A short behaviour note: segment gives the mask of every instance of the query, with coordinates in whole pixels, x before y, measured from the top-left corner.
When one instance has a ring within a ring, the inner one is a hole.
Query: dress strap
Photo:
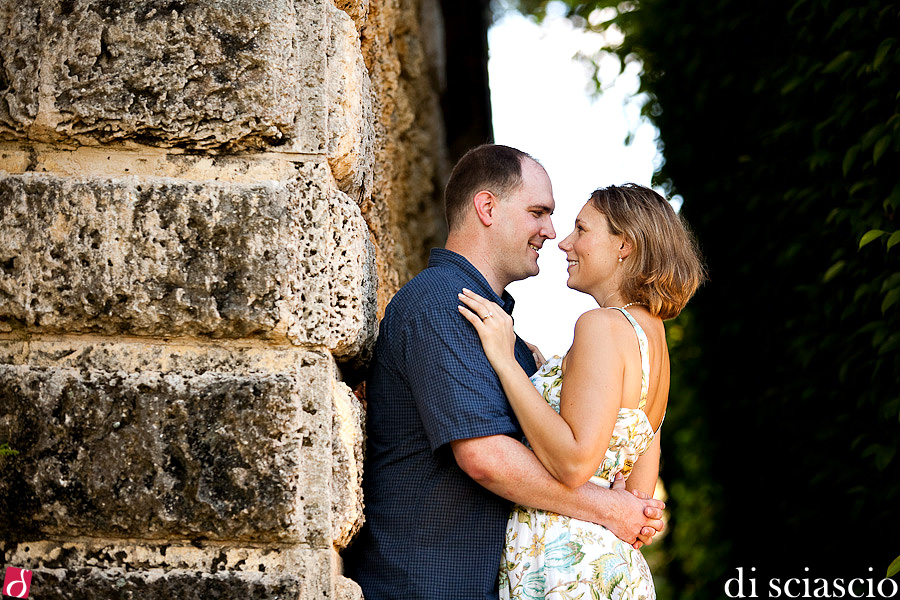
[[[638,338],[641,361],[641,387],[640,398],[638,408],[643,411],[647,401],[649,389],[649,377],[650,373],[649,360],[649,342],[645,332],[638,323],[624,308],[618,307],[609,307],[620,311],[629,321],[633,327]]]

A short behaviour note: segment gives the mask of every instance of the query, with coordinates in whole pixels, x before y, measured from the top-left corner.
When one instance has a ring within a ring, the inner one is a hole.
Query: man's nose
[[[544,235],[546,239],[555,239],[556,235],[555,230],[552,223],[552,221],[548,216],[547,223],[547,227],[544,228]]]

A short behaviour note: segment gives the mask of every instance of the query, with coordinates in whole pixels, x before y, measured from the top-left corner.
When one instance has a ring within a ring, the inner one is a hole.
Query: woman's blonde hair
[[[684,220],[661,195],[648,188],[635,184],[630,183],[620,186],[611,186],[595,190],[590,199],[591,205],[605,215],[612,235],[623,235],[632,244],[632,253],[623,261],[624,277],[621,290],[625,301],[645,304],[652,314],[666,320],[676,317],[706,278],[706,271],[700,257],[695,238]]]

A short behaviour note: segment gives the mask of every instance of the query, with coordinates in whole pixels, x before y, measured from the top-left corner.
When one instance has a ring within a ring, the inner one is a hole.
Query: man
[[[661,502],[637,498],[619,485],[607,490],[589,483],[575,490],[556,481],[522,442],[522,433],[474,330],[457,311],[457,295],[465,286],[512,312],[513,298],[503,289],[511,282],[538,274],[538,252],[546,240],[556,237],[550,217],[555,207],[550,180],[543,168],[527,154],[506,146],[484,145],[469,151],[454,168],[445,191],[449,236],[444,249],[433,249],[428,267],[399,291],[386,308],[367,385],[368,409],[368,437],[364,484],[367,520],[358,538],[345,555],[347,574],[361,584],[366,599],[496,600],[498,571],[510,501],[604,524],[626,542],[648,543],[661,527]],[[537,370],[530,350],[520,338],[516,340],[516,359],[529,374]]]

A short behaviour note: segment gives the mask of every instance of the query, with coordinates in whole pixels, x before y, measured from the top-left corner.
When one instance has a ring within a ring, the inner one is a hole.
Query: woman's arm
[[[469,309],[460,307],[460,312],[474,326],[535,455],[557,480],[571,487],[580,486],[592,476],[604,455],[610,439],[621,402],[624,361],[618,347],[622,323],[600,310],[591,311],[579,318],[575,330],[575,342],[567,357],[567,366],[561,401],[561,414],[557,414],[541,396],[514,358],[515,337],[511,318],[493,303],[467,290],[459,298]]]
[[[532,452],[515,439],[502,435],[452,441],[451,446],[458,465],[476,482],[498,495],[516,503],[602,524],[624,541],[635,546],[651,543],[654,535],[664,528],[662,519],[665,503],[628,492],[620,475],[609,489],[587,483],[577,488],[567,487],[550,475]]]
[[[638,458],[626,483],[626,487],[629,491],[638,490],[652,497],[654,493],[658,477],[660,453],[660,433],[658,430],[650,446],[643,455]]]

